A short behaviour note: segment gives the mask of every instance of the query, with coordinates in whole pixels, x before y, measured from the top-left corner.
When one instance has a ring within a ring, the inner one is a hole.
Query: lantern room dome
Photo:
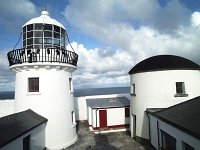
[[[61,23],[56,20],[51,18],[49,15],[48,11],[44,10],[46,11],[42,11],[41,16],[34,18],[30,20],[23,25],[23,27],[28,25],[31,24],[41,23],[44,24],[50,24],[58,26],[64,29],[65,29],[65,28]]]

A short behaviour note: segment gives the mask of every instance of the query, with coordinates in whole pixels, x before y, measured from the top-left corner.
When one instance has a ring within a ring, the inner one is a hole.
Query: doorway
[[[99,110],[99,116],[100,128],[107,128],[107,110]]]
[[[23,139],[23,150],[30,150],[30,135],[29,135]]]

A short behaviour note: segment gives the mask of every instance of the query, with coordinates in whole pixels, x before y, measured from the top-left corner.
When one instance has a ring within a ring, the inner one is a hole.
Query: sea
[[[95,88],[79,89],[74,89],[74,97],[89,96],[97,95],[101,95],[118,94],[129,93],[130,89],[129,87],[107,87],[103,88]],[[0,100],[13,99],[14,99],[15,92],[13,91],[3,91],[1,92],[0,93]]]

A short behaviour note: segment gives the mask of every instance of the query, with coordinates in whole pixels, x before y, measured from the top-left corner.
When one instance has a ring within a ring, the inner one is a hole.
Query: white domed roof
[[[42,23],[43,24],[49,24],[56,25],[63,28],[64,29],[66,28],[59,22],[54,19],[52,19],[49,15],[48,11],[44,10],[46,11],[42,11],[41,16],[39,17],[34,18],[30,20],[26,23],[25,23],[23,27],[30,24]]]

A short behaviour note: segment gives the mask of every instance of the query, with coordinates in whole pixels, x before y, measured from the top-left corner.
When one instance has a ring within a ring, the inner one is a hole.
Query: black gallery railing
[[[77,66],[78,56],[76,53],[65,49],[56,48],[32,49],[20,48],[22,49],[18,49],[8,52],[7,56],[9,61],[9,66],[16,65],[14,64],[31,63],[38,63],[36,62],[44,63],[46,62],[51,63],[55,63],[53,62],[60,63],[65,63]]]

